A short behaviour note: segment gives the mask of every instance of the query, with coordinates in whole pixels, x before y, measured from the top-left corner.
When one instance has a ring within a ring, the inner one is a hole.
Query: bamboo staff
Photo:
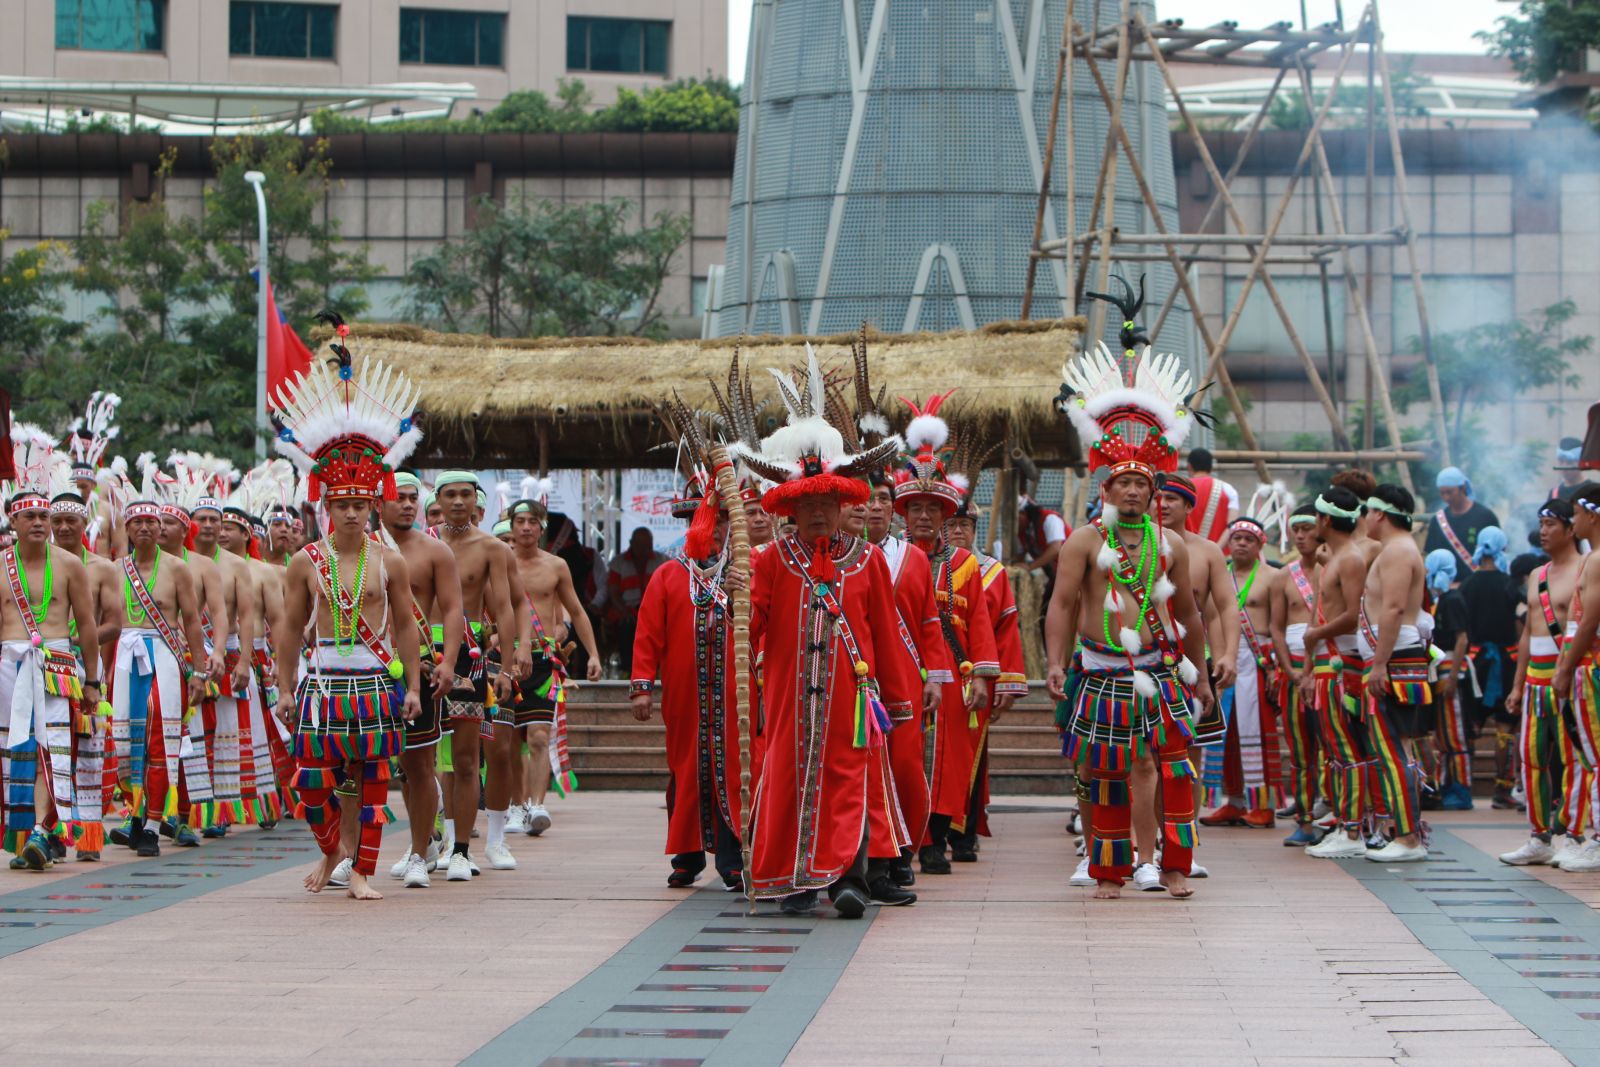
[[[725,447],[720,443],[711,445],[710,454],[720,502],[728,509],[730,568],[744,575],[747,579],[735,589],[731,598],[734,660],[733,695],[739,742],[740,838],[746,895],[750,914],[754,913],[753,875],[751,869],[751,720],[748,683],[750,668],[750,602],[749,573],[750,545],[745,515],[733,466]]]

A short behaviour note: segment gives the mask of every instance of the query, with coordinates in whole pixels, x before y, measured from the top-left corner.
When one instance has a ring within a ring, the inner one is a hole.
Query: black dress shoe
[[[693,886],[698,877],[698,873],[678,868],[674,868],[667,880],[669,888],[689,888]]]
[[[904,888],[913,886],[916,880],[913,868],[909,858],[904,858],[891,861],[887,878],[895,885]]]
[[[819,899],[816,890],[808,890],[793,894],[784,898],[780,904],[780,912],[785,915],[798,916],[809,916],[814,910]]]
[[[839,890],[832,900],[833,906],[840,917],[848,919],[859,919],[864,915],[867,905],[867,899],[857,890],[850,887],[844,887]]]
[[[952,862],[967,863],[975,863],[978,859],[977,850],[963,847],[953,847],[950,858]]]
[[[917,895],[894,884],[888,877],[875,879],[869,886],[871,899],[882,906],[900,906],[914,904],[917,899]]]
[[[158,833],[147,828],[141,832],[136,848],[137,855],[143,858],[152,858],[160,856],[160,845]]]
[[[951,865],[941,849],[931,846],[920,849],[919,857],[922,873],[927,874],[942,875],[951,873]]]

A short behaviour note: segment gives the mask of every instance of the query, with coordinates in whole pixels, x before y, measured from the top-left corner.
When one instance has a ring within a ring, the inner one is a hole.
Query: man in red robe
[[[920,685],[916,664],[899,636],[892,581],[882,553],[864,540],[839,533],[842,507],[864,503],[870,494],[861,477],[899,449],[897,437],[849,455],[840,432],[825,419],[825,388],[814,354],[803,382],[783,389],[788,423],[755,445],[745,435],[731,450],[755,473],[777,484],[762,496],[767,511],[794,518],[794,529],[751,560],[751,641],[761,658],[765,758],[753,798],[750,880],[756,896],[782,899],[785,914],[809,914],[824,887],[841,917],[859,918],[867,908],[868,803],[869,753],[895,725],[891,717],[915,706]],[[738,409],[735,426],[754,426],[754,412]]]
[[[683,551],[653,572],[639,605],[632,660],[631,701],[635,719],[647,722],[658,677],[670,777],[667,791],[668,833],[665,852],[672,856],[668,886],[689,889],[705,869],[707,851],[712,851],[724,888],[734,892],[743,888],[739,798],[740,762],[738,724],[731,713],[733,676],[730,605],[725,580],[727,510],[701,482],[691,480],[682,497],[672,503],[674,516],[691,518],[700,506],[716,509],[717,516],[709,543],[690,534]]]
[[[1028,688],[1021,643],[1018,611],[1004,563],[978,551],[975,544],[979,510],[968,492],[957,512],[945,525],[945,539],[953,546],[973,552],[978,558],[985,605],[994,629],[995,645],[1000,664],[1000,673],[994,684],[992,698],[978,709],[979,729],[970,778],[968,810],[952,823],[950,835],[951,859],[955,862],[977,862],[978,835],[990,836],[986,813],[989,796],[988,769],[988,730],[1019,698],[1027,696]]]
[[[967,476],[946,470],[945,457],[954,452],[948,426],[937,412],[949,393],[931,398],[923,408],[911,405],[913,417],[905,434],[908,454],[898,474],[894,508],[905,518],[910,541],[929,555],[939,627],[956,669],[952,681],[945,685],[926,750],[930,751],[930,815],[918,857],[924,874],[949,874],[951,869],[945,849],[950,829],[956,818],[965,823],[982,728],[977,710],[990,701],[992,682],[1001,672],[978,559],[970,552],[945,541],[942,526],[954,515],[970,486]]]

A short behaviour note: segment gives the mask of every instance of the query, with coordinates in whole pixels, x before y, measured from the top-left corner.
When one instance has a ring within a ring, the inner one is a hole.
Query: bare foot
[[[318,893],[327,886],[333,872],[339,862],[338,854],[324,856],[322,860],[304,880],[305,887],[309,892]]]
[[[1194,894],[1194,890],[1188,884],[1188,874],[1177,871],[1164,871],[1161,875],[1161,882],[1167,889],[1170,895],[1176,898],[1188,898]]]
[[[1121,883],[1116,881],[1099,880],[1093,896],[1094,899],[1119,899],[1121,895]]]
[[[383,899],[381,894],[372,888],[365,876],[357,872],[352,871],[348,893],[351,898],[359,900],[379,900]]]

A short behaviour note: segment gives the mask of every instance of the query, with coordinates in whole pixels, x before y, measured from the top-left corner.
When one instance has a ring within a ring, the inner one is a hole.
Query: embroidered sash
[[[138,571],[132,553],[122,559],[122,565],[126,579],[147,619],[180,664],[188,663],[188,649],[182,635],[171,627]]]
[[[1448,509],[1442,507],[1435,517],[1447,542],[1462,561],[1470,567],[1474,563],[1472,555],[1453,529],[1448,520]]]
[[[1298,593],[1309,611],[1315,611],[1315,589],[1301,562],[1297,560],[1288,565],[1287,569]]]

